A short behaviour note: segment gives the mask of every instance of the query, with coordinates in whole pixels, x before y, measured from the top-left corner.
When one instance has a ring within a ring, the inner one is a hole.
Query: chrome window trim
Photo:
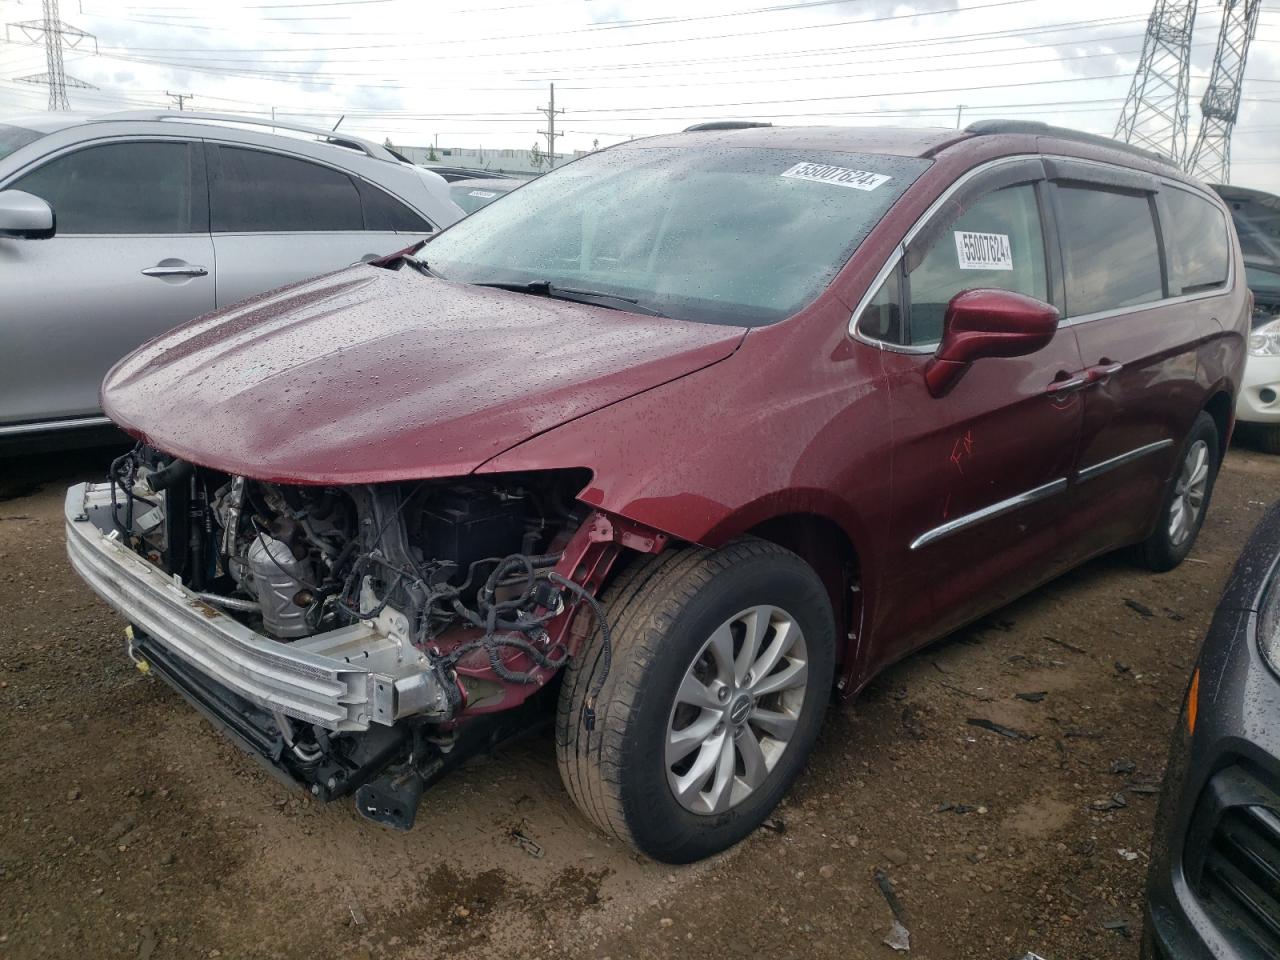
[[[78,140],[50,150],[30,160],[23,166],[0,177],[0,190],[9,188],[18,179],[43,168],[44,166],[69,154],[90,148],[118,143],[161,142],[173,142],[199,145],[201,141],[199,137],[173,133],[145,133],[104,135],[90,139]],[[107,236],[125,236],[121,234],[111,234]],[[202,232],[201,236],[208,236]]]
[[[106,416],[87,416],[87,417],[23,423],[8,425],[0,425],[0,437],[15,436],[61,430],[106,426],[112,425],[112,421]]]
[[[1076,473],[1075,478],[1077,482],[1085,482],[1146,455],[1172,446],[1174,441],[1168,438],[1144,445],[1090,466],[1079,469]]]
[[[932,354],[937,346],[896,344],[878,339],[862,333],[858,330],[856,320],[862,316],[866,308],[889,276],[898,266],[905,255],[905,241],[898,245],[885,263],[877,273],[868,289],[859,302],[851,317],[849,328],[849,333],[854,339],[883,350],[912,354]]]
[[[857,322],[870,300],[875,295],[888,272],[901,261],[907,247],[935,214],[949,201],[951,197],[975,177],[997,167],[1030,159],[1039,159],[1041,154],[1019,154],[987,161],[965,172],[937,197],[908,230],[859,302],[849,321],[848,332],[851,337],[873,346],[901,353],[932,354],[938,345],[914,345],[892,344],[862,335],[857,331]]]
[[[914,551],[969,527],[1012,511],[1026,505],[1064,492],[1069,485],[1066,477],[1056,479],[1050,482],[957,518],[927,531],[914,539],[909,546],[910,551]]]
[[[858,320],[888,274],[904,257],[906,248],[943,205],[973,177],[1005,164],[1033,159],[1044,159],[1066,161],[1102,168],[1136,169],[1117,164],[1066,155],[1038,154],[1017,154],[988,161],[967,171],[936,198],[905,234],[853,311],[848,326],[848,333],[853,339],[883,350],[921,355],[934,353],[938,343],[905,345],[888,343],[859,333]],[[1228,276],[1224,285],[1208,290],[1180,296],[1163,298],[1136,305],[1076,316],[1064,316],[1059,322],[1060,327],[1105,319],[1157,306],[1175,305],[1229,294],[1234,287],[1235,275],[1235,256],[1230,259]],[[1165,175],[1153,174],[1160,188],[1171,187],[1198,194],[1203,192],[1193,186],[1169,179]]]
[[[1234,260],[1233,258],[1226,286],[1175,297],[1170,297],[1093,313],[1064,318],[1059,321],[1059,326],[1068,326],[1106,319],[1154,308],[1181,304],[1209,298],[1227,295],[1230,291],[1234,277]]]

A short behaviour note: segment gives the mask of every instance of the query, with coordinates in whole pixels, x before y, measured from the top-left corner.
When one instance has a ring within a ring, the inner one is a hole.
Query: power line
[[[1044,2],[1048,0],[992,0],[988,2],[966,7],[917,11],[910,13],[851,19],[721,34],[688,36],[612,44],[611,48],[650,46],[758,36],[773,36],[778,34],[855,25],[864,25],[941,15],[957,15],[979,10],[1009,7]],[[596,31],[591,29],[528,34],[443,40],[433,37],[429,40],[433,47],[461,44],[488,44],[505,41],[527,42],[530,38]],[[241,28],[149,21],[150,25],[163,26],[177,29],[239,32]],[[272,34],[288,36],[335,36],[332,32],[289,30]],[[406,32],[363,32],[343,31],[342,36],[404,36]],[[591,47],[539,48],[538,54],[590,51]],[[512,50],[459,55],[465,57],[511,57]],[[664,25],[679,23],[692,18],[673,18]],[[433,54],[433,59],[443,59]]]
[[[759,76],[749,79],[711,81],[699,80],[699,86],[739,86],[746,83],[785,83],[872,78],[890,76],[884,72],[811,75],[792,77]],[[222,74],[259,79],[304,79],[310,82],[324,83],[323,78],[347,80],[365,77],[376,77],[380,74],[333,73],[329,72],[305,73],[300,71],[274,72],[267,76],[254,71],[242,71],[229,68],[208,68],[208,73],[216,70]],[[867,65],[891,64],[960,56],[970,57],[1002,52],[1035,52],[1037,48],[1022,46],[981,51],[893,58],[871,61]],[[1057,57],[1056,63],[1129,56],[1141,53],[1137,48]],[[562,90],[595,91],[628,89],[631,81],[648,77],[667,78],[670,74],[656,75],[628,75],[623,85],[561,86]],[[894,70],[893,76],[974,69],[969,63],[956,66],[936,66]],[[1044,62],[1043,57],[1037,59],[988,62],[982,64],[983,69],[1038,65]],[[470,92],[522,92],[530,90],[530,85],[519,86],[467,87]],[[690,76],[703,76],[697,72],[678,82],[645,84],[646,89],[688,86]],[[149,63],[179,66],[174,62],[145,60]],[[378,87],[384,89],[418,88],[414,86]],[[1193,44],[1193,48],[1213,46],[1205,43]],[[832,65],[822,64],[816,66],[827,67]],[[140,59],[130,62],[145,62]]]

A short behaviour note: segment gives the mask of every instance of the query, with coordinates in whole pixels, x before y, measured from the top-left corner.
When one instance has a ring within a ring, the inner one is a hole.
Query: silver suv
[[[0,122],[0,425],[0,439],[105,424],[99,406],[98,385],[114,361],[157,334],[201,314],[294,281],[394,252],[451,224],[462,216],[441,176],[415,166],[381,145],[330,131],[217,114],[134,112],[92,116],[57,113]]]

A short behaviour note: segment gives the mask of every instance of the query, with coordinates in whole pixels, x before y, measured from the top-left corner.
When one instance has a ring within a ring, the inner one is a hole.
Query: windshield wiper
[[[654,316],[664,317],[666,315],[651,307],[642,304],[635,298],[604,292],[557,286],[545,280],[525,282],[482,282],[471,284],[476,286],[500,289],[574,302],[579,302]]]
[[[444,279],[429,267],[428,262],[424,259],[409,255],[404,258],[404,261],[424,276],[439,279]]]

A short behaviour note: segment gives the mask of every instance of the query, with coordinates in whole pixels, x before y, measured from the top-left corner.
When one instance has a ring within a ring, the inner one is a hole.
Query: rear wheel
[[[562,690],[557,720],[557,747],[562,776],[576,803],[597,826],[656,859],[677,864],[700,859],[737,843],[764,821],[801,770],[817,736],[832,687],[834,667],[834,623],[827,593],[815,573],[798,556],[765,541],[744,538],[714,552],[695,548],[672,551],[637,563],[604,597],[613,630],[613,664],[599,697],[594,731],[585,729],[582,710],[601,669],[599,637],[570,664]]]
[[[1170,570],[1182,562],[1192,549],[1207,510],[1218,468],[1218,433],[1214,420],[1206,413],[1201,411],[1184,443],[1174,477],[1167,490],[1156,529],[1139,547],[1139,556],[1144,565],[1155,571]]]

